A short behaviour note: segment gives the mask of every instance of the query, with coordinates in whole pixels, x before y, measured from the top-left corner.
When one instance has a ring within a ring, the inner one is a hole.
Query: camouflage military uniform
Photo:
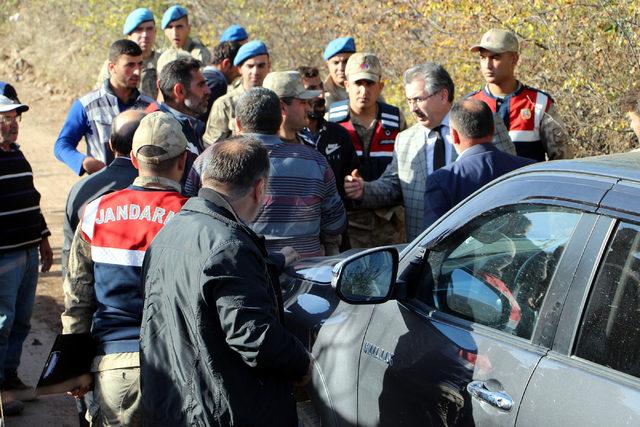
[[[327,111],[332,103],[348,99],[348,94],[345,88],[336,85],[332,79],[329,75],[324,82],[324,86],[325,94],[324,94]]]
[[[201,62],[203,66],[209,65],[211,61],[211,54],[207,48],[199,41],[188,38],[186,44],[181,48],[184,50],[189,52],[193,57]]]
[[[540,126],[540,135],[543,146],[549,160],[564,159],[568,159],[573,158],[574,154],[569,142],[569,136],[566,128],[560,117],[554,103],[549,109],[543,117]]]
[[[351,247],[356,248],[367,248],[402,243],[406,241],[405,236],[404,209],[401,205],[383,208],[373,209],[364,208],[347,211],[349,226],[348,231]],[[358,122],[355,118],[351,118],[351,121],[358,137],[366,146],[371,140],[377,124],[377,119],[368,127]],[[403,131],[406,127],[406,123],[401,117],[400,128]]]
[[[158,58],[160,57],[160,52],[154,51],[148,59],[144,60],[141,72],[140,87],[139,89],[141,93],[150,97],[156,100],[158,91],[157,86],[157,70],[156,72]],[[102,87],[104,80],[109,79],[110,75],[108,69],[108,59],[103,64],[101,69],[94,89]]]
[[[211,109],[203,138],[204,142],[210,145],[220,140],[227,138],[236,132],[235,115],[235,107],[238,97],[243,94],[245,90],[243,85],[239,85],[225,95],[217,99],[214,103]]]

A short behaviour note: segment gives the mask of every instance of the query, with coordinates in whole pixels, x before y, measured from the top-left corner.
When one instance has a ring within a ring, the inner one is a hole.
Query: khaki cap
[[[345,72],[349,82],[354,82],[360,80],[368,80],[376,82],[381,81],[382,71],[380,61],[373,53],[354,53],[347,61]]]
[[[192,56],[190,53],[184,50],[175,48],[170,48],[161,54],[157,61],[156,68],[158,76],[159,76],[163,68],[169,63],[176,60],[184,58],[188,58]]]
[[[484,33],[479,44],[475,45],[470,48],[471,52],[476,52],[481,49],[485,49],[495,53],[514,52],[519,52],[519,43],[517,37],[510,31],[499,29],[492,29]]]
[[[267,75],[263,83],[263,87],[271,90],[277,94],[279,98],[296,98],[304,100],[308,100],[318,97],[322,91],[318,90],[306,90],[303,83],[300,73],[296,71],[283,71],[279,72],[272,72]]]
[[[187,140],[183,132],[180,124],[171,114],[160,111],[156,111],[145,116],[141,121],[134,135],[132,145],[132,151],[136,159],[145,163],[157,164],[165,160],[175,158],[184,152],[187,147]],[[146,156],[137,153],[143,146],[155,146],[163,149],[165,152],[155,156]]]

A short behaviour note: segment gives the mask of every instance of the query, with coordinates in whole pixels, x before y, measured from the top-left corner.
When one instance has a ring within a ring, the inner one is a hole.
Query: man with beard
[[[194,161],[205,149],[202,139],[204,128],[204,123],[196,117],[206,112],[208,105],[208,99],[210,92],[205,79],[200,70],[201,63],[193,58],[182,58],[168,63],[161,71],[159,81],[159,89],[162,94],[164,101],[158,109],[174,116],[182,126],[182,130],[188,141],[187,150],[187,162],[181,183],[183,186]]]
[[[113,160],[114,156],[108,145],[112,119],[121,112],[130,109],[144,110],[154,99],[140,93],[138,89],[143,61],[141,47],[131,40],[118,40],[111,45],[109,51],[109,68],[110,78],[104,82],[102,87],[87,94],[73,103],[54,147],[54,153],[57,159],[63,162],[76,174],[93,173],[103,168]],[[86,155],[76,149],[83,136],[86,140],[87,148]]]
[[[156,33],[155,19],[151,11],[146,8],[138,8],[128,15],[123,26],[123,35],[127,36],[127,39],[134,41],[141,47],[143,54],[143,62],[140,80],[140,91],[144,94],[155,99],[158,91],[156,83],[157,79],[157,63],[160,53],[154,49],[155,45]],[[101,87],[105,80],[110,78],[107,59],[103,65],[100,71],[95,88]]]
[[[270,57],[266,45],[258,40],[254,40],[241,46],[233,61],[233,66],[238,67],[241,77],[242,83],[215,101],[211,109],[207,123],[204,139],[206,143],[211,144],[229,137],[233,133],[237,133],[235,122],[235,106],[238,98],[249,89],[262,86],[264,79],[270,71]]]

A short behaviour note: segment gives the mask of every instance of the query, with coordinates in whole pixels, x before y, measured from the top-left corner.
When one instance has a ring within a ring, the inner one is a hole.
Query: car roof
[[[540,162],[519,170],[516,174],[535,172],[564,172],[577,173],[621,179],[640,182],[640,150],[625,153],[597,156],[567,160],[559,160],[547,162]]]

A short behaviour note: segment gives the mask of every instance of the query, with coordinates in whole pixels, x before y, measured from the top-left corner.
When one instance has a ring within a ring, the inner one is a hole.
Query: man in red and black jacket
[[[348,133],[358,156],[360,165],[357,172],[367,181],[372,181],[380,177],[392,159],[395,140],[398,133],[406,128],[403,116],[397,107],[378,101],[379,96],[384,86],[381,80],[382,70],[379,59],[372,53],[355,53],[349,59],[346,66],[346,76],[345,87],[349,95],[349,100],[332,103],[329,110],[329,121],[340,124]],[[352,209],[349,213],[349,233],[353,247],[367,247],[398,243],[404,239],[397,235],[403,232],[402,216],[401,207],[391,207],[385,211],[366,209]]]

